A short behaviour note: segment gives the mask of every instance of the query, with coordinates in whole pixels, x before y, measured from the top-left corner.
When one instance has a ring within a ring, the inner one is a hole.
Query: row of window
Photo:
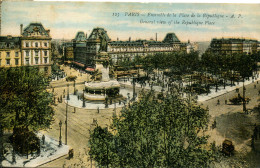
[[[30,43],[29,42],[25,42],[25,46],[28,47],[30,47]],[[44,47],[48,47],[48,43],[46,42],[43,43]],[[37,42],[33,43],[35,44],[35,47],[39,47],[39,43]]]
[[[30,51],[26,51],[25,50],[27,58],[29,55],[30,57]],[[39,56],[39,51],[34,51],[35,55],[35,56]],[[48,51],[44,51],[44,56],[48,56]]]
[[[10,65],[10,59],[6,59],[6,65]],[[18,65],[19,63],[19,59],[15,59],[15,65]],[[1,65],[1,59],[0,61],[0,67]]]
[[[10,52],[6,52],[6,56],[7,58],[10,57]],[[15,57],[18,57],[19,56],[19,52],[15,52]],[[0,59],[1,57],[1,51],[0,53]]]
[[[10,52],[6,52],[6,57],[9,58],[10,56]],[[39,51],[35,51],[34,54],[35,52],[35,56],[39,56]],[[44,51],[44,56],[48,56],[48,51]],[[15,57],[18,57],[19,56],[19,52],[15,52]],[[30,56],[30,53],[29,55],[30,51],[26,51],[26,56]],[[0,53],[0,59],[1,57],[1,51]]]
[[[34,64],[39,64],[39,58],[35,58],[34,60]],[[25,64],[28,65],[30,64],[30,60],[29,59],[25,59]],[[10,65],[10,59],[6,59],[6,64],[4,65]],[[47,64],[48,62],[48,58],[44,58],[44,64]],[[15,59],[15,65],[18,65],[19,63],[19,59]],[[1,65],[1,59],[0,61],[0,67]]]

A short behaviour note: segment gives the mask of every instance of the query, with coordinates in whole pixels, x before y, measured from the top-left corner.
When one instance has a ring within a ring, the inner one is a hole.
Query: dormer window
[[[47,43],[45,41],[44,46],[47,47]]]
[[[38,47],[38,42],[36,42],[35,45],[35,47]]]
[[[26,42],[26,47],[29,47],[29,42]]]

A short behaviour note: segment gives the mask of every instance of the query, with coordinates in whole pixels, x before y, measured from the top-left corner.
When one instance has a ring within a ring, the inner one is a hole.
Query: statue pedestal
[[[98,72],[102,74],[102,79],[100,80],[106,82],[110,80],[109,77],[109,65],[106,66],[108,67],[104,67],[104,64],[108,64],[109,62],[109,57],[107,52],[101,52],[97,55],[96,64],[96,68],[98,71]]]

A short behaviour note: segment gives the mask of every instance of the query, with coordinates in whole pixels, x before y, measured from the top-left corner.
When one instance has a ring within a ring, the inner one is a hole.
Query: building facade
[[[21,60],[20,43],[20,38],[18,37],[13,37],[9,35],[7,36],[0,36],[0,67],[12,67],[21,66]]]
[[[167,53],[179,51],[190,52],[194,49],[189,44],[185,43],[181,43],[175,33],[167,33],[163,41],[151,40],[138,40],[132,41],[130,37],[128,41],[111,41],[106,30],[103,28],[94,28],[89,37],[85,39],[86,35],[82,32],[78,32],[75,39],[73,40],[74,60],[74,65],[79,66],[85,68],[89,67],[93,67],[94,60],[100,49],[101,40],[100,37],[104,38],[107,43],[107,51],[110,58],[114,64],[118,64],[121,61],[126,59],[130,60],[135,58],[135,56],[146,56],[150,54],[161,53]],[[83,37],[85,38],[78,38]]]
[[[40,23],[30,23],[23,31],[22,25],[21,26],[22,31],[21,38],[21,45],[22,65],[37,66],[39,67],[40,71],[50,74],[51,72],[51,43],[50,30],[44,28],[42,24]]]
[[[29,66],[38,66],[41,71],[50,74],[51,72],[51,38],[49,33],[50,31],[44,28],[41,23],[30,23],[24,30],[22,24],[20,28],[21,36],[15,37],[9,36],[11,35],[5,36],[0,36],[1,63],[0,66],[3,67]]]
[[[207,52],[219,53],[224,54],[231,54],[229,55],[236,53],[252,54],[257,52],[258,44],[258,40],[239,38],[213,38],[211,42]]]

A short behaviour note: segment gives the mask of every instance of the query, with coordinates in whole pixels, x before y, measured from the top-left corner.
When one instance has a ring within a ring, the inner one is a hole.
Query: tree
[[[127,108],[124,108],[121,112],[121,116],[113,118],[113,123],[110,127],[111,131],[106,128],[102,128],[98,126],[91,132],[89,144],[90,144],[90,156],[102,167],[187,167],[207,167],[215,158],[215,153],[207,142],[208,136],[204,136],[201,134],[207,126],[208,122],[208,111],[188,101],[184,100],[176,93],[159,98],[152,92],[147,93],[142,93],[142,98],[139,99],[139,102],[135,102]]]
[[[51,105],[52,99],[52,95],[47,92],[46,88],[49,82],[48,78],[39,72],[38,68],[30,67],[17,67],[19,68],[0,69],[0,93],[1,91],[0,100],[0,115],[1,113],[0,122],[4,130],[5,129],[13,129],[13,140],[18,150],[22,153],[28,153],[30,146],[28,139],[33,135],[32,133],[40,130],[49,128],[53,120],[54,111]]]

